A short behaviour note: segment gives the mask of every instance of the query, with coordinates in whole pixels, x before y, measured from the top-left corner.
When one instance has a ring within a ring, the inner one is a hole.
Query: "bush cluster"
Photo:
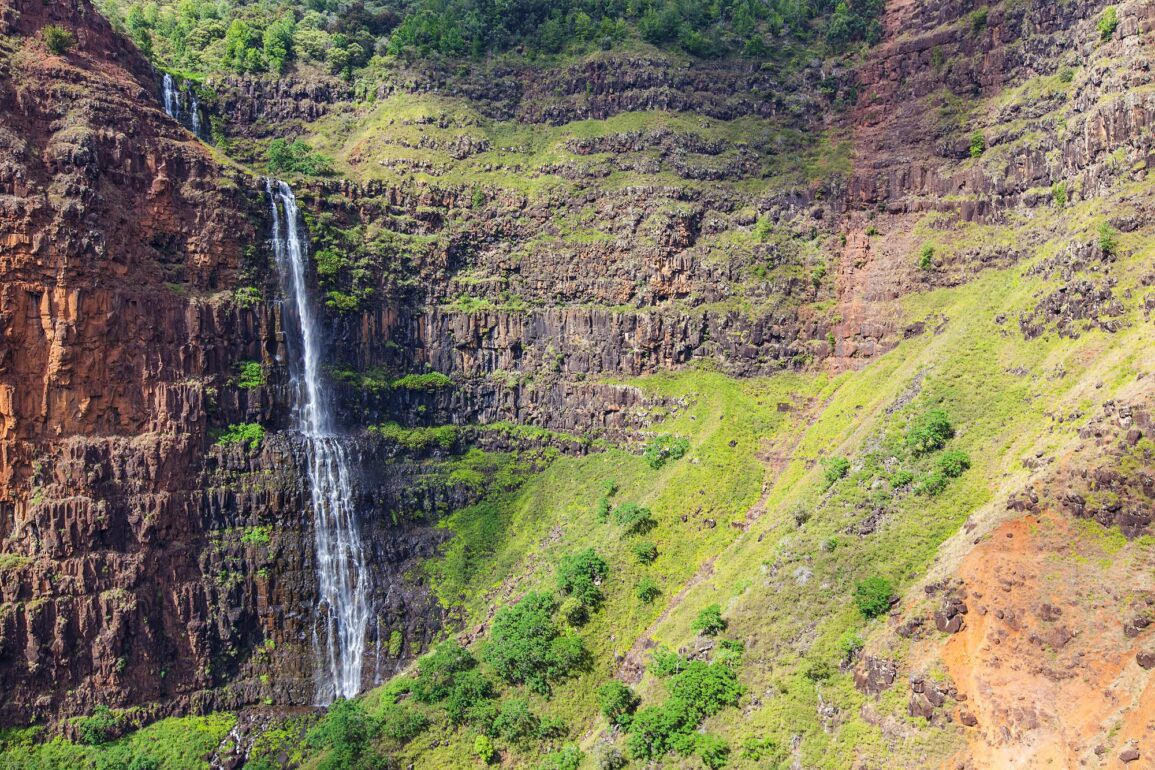
[[[722,767],[730,748],[718,738],[698,734],[697,729],[703,720],[730,706],[736,706],[744,690],[732,667],[715,663],[683,660],[679,665],[671,667],[668,663],[658,670],[667,671],[673,668],[677,671],[668,675],[667,689],[669,696],[662,705],[645,707],[633,714],[628,723],[627,747],[632,758],[646,761],[657,760],[672,751],[684,755],[695,753],[710,767]]]
[[[482,656],[493,668],[499,677],[510,684],[525,684],[531,691],[547,696],[551,693],[551,684],[567,676],[586,662],[587,654],[581,639],[573,633],[560,633],[551,616],[558,605],[550,594],[530,593],[515,605],[499,610],[493,620],[489,640],[483,649]]]

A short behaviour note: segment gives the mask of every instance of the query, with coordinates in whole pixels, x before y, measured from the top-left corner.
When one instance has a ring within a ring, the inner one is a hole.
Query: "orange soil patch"
[[[1155,767],[1155,693],[1150,672],[1137,665],[1136,653],[1155,647],[1155,625],[1125,634],[1125,624],[1143,617],[1155,619],[1155,548],[1143,541],[1121,542],[1116,533],[1051,512],[1007,522],[970,553],[959,570],[967,591],[966,627],[946,642],[942,657],[959,691],[967,697],[961,708],[977,717],[977,726],[967,729],[968,755],[947,766],[975,768],[1002,768]],[[1118,756],[1129,747],[1140,750],[1140,759],[1125,765]]]

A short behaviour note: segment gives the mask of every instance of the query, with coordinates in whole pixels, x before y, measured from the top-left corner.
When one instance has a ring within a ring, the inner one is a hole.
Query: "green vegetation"
[[[264,386],[266,381],[264,371],[260,362],[254,361],[243,361],[238,366],[239,371],[236,381],[237,387],[244,389],[254,389]]]
[[[655,561],[659,554],[656,544],[648,540],[636,542],[632,545],[631,550],[636,560],[642,564],[649,564]]]
[[[720,605],[714,604],[703,608],[698,614],[691,626],[694,631],[702,635],[713,636],[717,635],[726,629],[727,625],[726,621],[722,618]]]
[[[1117,231],[1113,228],[1109,222],[1105,221],[1099,225],[1097,233],[1097,243],[1099,248],[1105,256],[1112,256],[1116,254],[1118,249],[1118,240]]]
[[[635,759],[647,761],[657,760],[671,752],[687,755],[697,752],[704,761],[703,748],[708,756],[716,757],[720,748],[716,741],[703,741],[696,731],[702,721],[728,707],[736,706],[744,690],[732,668],[717,662],[709,663],[695,660],[684,662],[675,673],[668,674],[667,690],[670,695],[661,706],[648,706],[637,711],[629,721],[627,744],[630,755]]]
[[[928,243],[923,245],[920,250],[919,260],[918,264],[920,269],[925,270],[931,269],[934,265],[935,249],[933,245]]]
[[[850,469],[850,462],[847,458],[841,457],[834,457],[823,460],[822,464],[824,468],[824,480],[829,487],[846,476]]]
[[[255,451],[263,440],[265,435],[265,428],[257,423],[242,423],[231,425],[217,437],[215,442],[217,446],[228,446],[236,444],[247,444],[249,451]]]
[[[681,459],[689,449],[689,442],[686,438],[664,434],[654,438],[646,444],[643,455],[648,465],[655,470],[659,469],[669,461]]]
[[[1103,10],[1097,24],[1097,27],[1102,41],[1107,41],[1113,38],[1118,26],[1118,11],[1116,6],[1109,6]]]
[[[979,158],[984,154],[987,148],[987,141],[984,133],[980,131],[976,131],[970,135],[969,153],[972,158]]]
[[[943,448],[950,439],[954,437],[955,431],[945,411],[938,409],[933,409],[917,416],[910,423],[906,431],[905,440],[905,447],[916,456],[930,453]]]
[[[885,578],[878,576],[873,576],[855,584],[854,597],[855,604],[864,618],[870,619],[880,616],[889,609],[894,593],[893,585]]]
[[[273,174],[300,174],[312,176],[328,175],[332,173],[332,159],[318,153],[301,140],[290,142],[280,139],[273,139],[266,149],[266,158],[268,171]]]
[[[481,762],[486,765],[494,763],[498,759],[499,755],[491,739],[485,735],[478,735],[474,740],[473,749],[474,753]]]
[[[1053,203],[1056,208],[1061,209],[1066,207],[1068,200],[1068,189],[1065,182],[1058,182],[1053,185],[1051,190]]]
[[[589,52],[649,43],[705,58],[735,55],[769,58],[784,44],[823,45],[838,51],[860,41],[876,42],[881,34],[882,0],[796,2],[792,0],[728,0],[706,5],[685,0],[651,0],[642,4],[603,3],[597,0],[518,0],[514,4],[497,5],[479,0],[416,0],[408,4],[340,3],[329,0],[260,0],[250,3],[237,0],[97,0],[101,11],[148,55],[168,69],[189,72],[280,73],[299,62],[351,78],[354,72],[396,57],[477,57],[520,49],[531,56]]]
[[[59,25],[49,24],[42,27],[41,34],[45,45],[52,54],[59,55],[64,54],[74,46],[76,42],[75,35],[67,28]]]
[[[617,507],[613,512],[613,519],[616,524],[621,527],[624,534],[629,535],[636,535],[643,534],[653,529],[657,524],[650,509],[631,502]]]
[[[530,593],[514,606],[500,609],[494,618],[489,640],[483,648],[482,658],[492,666],[499,677],[509,684],[526,684],[532,692],[547,696],[551,691],[551,685],[569,675],[585,661],[586,653],[581,638],[571,633],[561,633],[554,624],[551,617],[556,607],[555,600],[549,594]]]
[[[391,384],[392,388],[431,392],[452,387],[452,380],[445,374],[438,372],[430,372],[419,374],[408,374],[394,380]]]
[[[34,728],[0,731],[0,770],[72,770],[76,768],[92,768],[99,770],[200,770],[209,754],[216,749],[235,725],[235,718],[229,714],[165,719],[119,738],[114,737],[129,728],[123,713],[97,707],[90,716],[75,719],[80,744],[58,737],[44,742],[43,728]]]
[[[251,527],[245,530],[241,538],[242,543],[256,545],[267,545],[271,542],[272,534],[272,526],[261,526]]]
[[[605,560],[600,557],[594,549],[588,549],[562,558],[557,571],[557,587],[562,595],[574,597],[588,608],[596,608],[604,597],[599,586],[609,575],[609,568]]]
[[[977,9],[969,15],[970,28],[973,33],[978,33],[984,30],[987,26],[989,9],[985,6]]]
[[[444,450],[450,450],[457,442],[461,433],[457,426],[449,425],[407,428],[392,422],[369,427],[370,432],[391,440],[411,450],[424,450],[435,447]]]
[[[640,700],[629,687],[616,680],[611,680],[599,688],[598,695],[601,712],[610,724],[625,728],[628,727],[631,717],[638,707]]]

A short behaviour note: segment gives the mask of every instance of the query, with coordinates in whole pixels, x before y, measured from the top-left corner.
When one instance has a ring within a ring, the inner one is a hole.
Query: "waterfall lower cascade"
[[[319,592],[313,631],[317,705],[326,705],[338,697],[350,698],[359,692],[370,615],[369,600],[369,575],[355,517],[346,447],[334,432],[329,404],[332,399],[321,377],[321,331],[307,291],[306,272],[307,244],[299,228],[300,217],[293,192],[286,183],[271,179],[266,181],[273,214],[273,246],[285,300],[287,338],[291,338],[289,349],[296,425],[306,443],[313,513]]]

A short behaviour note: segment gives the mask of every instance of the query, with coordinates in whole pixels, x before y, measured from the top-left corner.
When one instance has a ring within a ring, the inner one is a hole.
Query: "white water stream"
[[[300,217],[294,194],[286,183],[270,179],[266,182],[273,212],[273,247],[287,307],[286,315],[296,426],[306,442],[319,588],[313,631],[315,660],[316,704],[326,705],[338,697],[349,698],[359,693],[370,613],[368,597],[369,575],[355,516],[348,459],[344,445],[334,431],[330,408],[331,396],[321,376],[321,329],[307,290],[307,242],[300,230]]]

